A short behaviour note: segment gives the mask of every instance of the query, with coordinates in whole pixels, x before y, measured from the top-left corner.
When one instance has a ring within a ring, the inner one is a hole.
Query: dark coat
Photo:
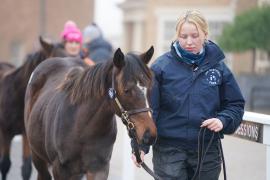
[[[244,106],[245,102],[237,83],[233,75],[223,61],[225,57],[223,53],[217,45],[210,41],[205,48],[206,54],[202,64],[198,67],[193,67],[176,58],[180,58],[176,54],[174,48],[157,59],[152,66],[155,76],[155,82],[151,94],[151,105],[153,109],[153,116],[156,122],[159,138],[159,142],[174,145],[179,145],[192,149],[197,147],[198,132],[203,121],[210,118],[217,118],[221,120],[224,128],[220,133],[221,137],[225,134],[230,134],[234,132],[241,123],[244,110]],[[206,140],[210,140],[211,132],[208,130],[206,134]]]
[[[113,50],[111,44],[107,41],[101,37],[98,38],[91,41],[86,46],[89,52],[89,58],[95,62],[96,63],[98,63],[111,59],[113,54]]]

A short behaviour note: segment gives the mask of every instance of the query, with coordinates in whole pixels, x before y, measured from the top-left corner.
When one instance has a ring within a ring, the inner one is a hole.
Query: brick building
[[[0,11],[0,61],[8,61],[17,65],[21,64],[25,55],[38,47],[38,40],[39,34],[50,38],[54,41],[59,41],[59,35],[63,29],[64,23],[68,20],[72,20],[76,22],[78,26],[82,29],[93,20],[94,12],[94,0],[82,0],[78,1],[70,0],[28,0],[24,1],[10,0],[5,0],[1,2]]]

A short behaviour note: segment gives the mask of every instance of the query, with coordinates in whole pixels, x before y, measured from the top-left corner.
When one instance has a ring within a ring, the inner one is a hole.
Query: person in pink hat
[[[70,56],[78,56],[81,50],[82,38],[82,34],[80,30],[77,26],[75,22],[69,20],[69,21],[66,22],[64,26],[64,29],[61,34],[61,38],[63,42],[64,46],[65,49]]]
[[[93,65],[95,64],[91,59],[87,57],[87,52],[84,52],[82,49],[82,34],[80,30],[77,26],[76,23],[70,20],[66,22],[64,26],[64,29],[61,34],[61,38],[65,49],[68,54],[68,55],[73,56],[73,57],[78,56],[82,59],[83,59],[85,63],[89,65]]]

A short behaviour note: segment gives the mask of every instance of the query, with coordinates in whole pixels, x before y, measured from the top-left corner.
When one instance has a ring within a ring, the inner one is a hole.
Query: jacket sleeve
[[[220,98],[221,106],[220,110],[217,115],[217,118],[221,120],[223,124],[223,128],[222,132],[225,134],[230,134],[234,133],[242,121],[244,110],[245,101],[238,85],[233,75],[226,65],[224,63],[223,65],[224,69],[223,70],[223,78],[222,83],[220,89]]]

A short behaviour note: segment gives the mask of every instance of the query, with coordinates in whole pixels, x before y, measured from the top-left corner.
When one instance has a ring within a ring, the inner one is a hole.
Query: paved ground
[[[18,180],[22,179],[21,174],[21,167],[22,163],[21,158],[22,160],[22,153],[21,138],[22,137],[18,136],[13,140],[12,146],[11,157],[12,165],[8,175],[7,180]],[[120,180],[121,178],[121,173],[116,170],[111,170],[108,180]],[[33,168],[32,174],[31,176],[31,180],[36,180],[37,178],[37,173],[34,167]],[[117,169],[118,167],[117,163],[110,169]],[[114,162],[117,162],[117,157],[113,156]],[[0,175],[0,180],[1,180],[1,176]],[[85,180],[85,178],[82,179]]]
[[[225,136],[225,138],[223,141],[223,145],[225,157],[226,166],[227,170],[227,179],[230,180],[266,180],[266,145],[261,144],[244,140],[234,137],[229,136]],[[223,178],[220,179],[223,180]]]
[[[226,164],[227,168],[228,180],[237,180],[241,179],[246,180],[266,180],[266,167],[265,163],[266,155],[265,157],[266,147],[264,145],[243,140],[233,137],[225,137],[225,140],[223,142]],[[123,141],[129,139],[126,135],[126,131],[123,127],[120,121],[118,121],[119,132],[118,133],[117,142],[116,142],[111,163],[111,168],[110,173],[109,180],[130,180],[134,179],[147,180],[153,180],[145,171],[141,169],[135,168],[130,160],[130,146],[128,142]],[[13,140],[11,156],[12,162],[12,167],[8,176],[8,180],[20,180],[21,178],[20,174],[21,160],[21,144],[20,137],[17,137]],[[146,162],[151,166],[151,153],[146,158]],[[36,171],[34,170],[30,180],[36,180]],[[123,142],[127,142],[124,145]],[[224,178],[219,178],[221,180]]]

